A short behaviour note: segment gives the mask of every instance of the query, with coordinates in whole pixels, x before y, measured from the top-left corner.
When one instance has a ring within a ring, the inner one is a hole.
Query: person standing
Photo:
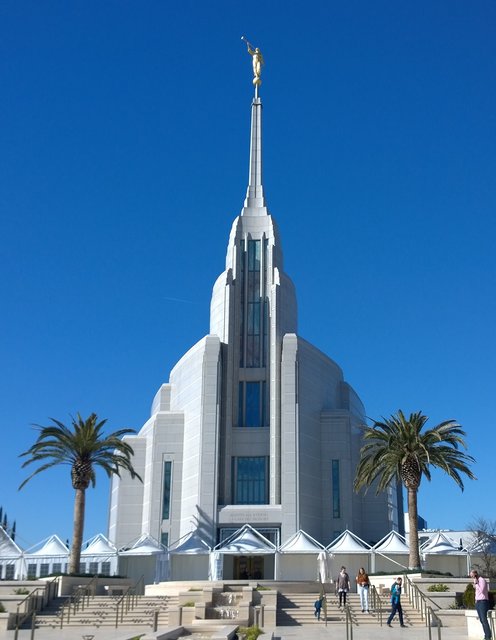
[[[357,589],[360,596],[360,601],[362,613],[365,611],[369,614],[369,591],[370,583],[369,578],[363,567],[361,567],[356,577]]]
[[[350,581],[349,576],[346,571],[346,567],[342,566],[339,574],[337,580],[337,588],[339,596],[339,607],[346,607],[346,597],[347,593],[350,589]]]
[[[479,619],[483,628],[484,634],[484,640],[491,640],[492,636],[489,624],[487,618],[487,613],[489,609],[489,601],[488,586],[487,582],[483,577],[479,576],[478,571],[472,570],[469,575],[473,580],[475,591],[475,605]]]
[[[402,578],[398,577],[391,587],[391,601],[392,609],[387,621],[387,626],[392,627],[391,623],[396,613],[398,613],[400,623],[400,627],[406,627],[403,620],[403,613],[401,604],[401,600]]]

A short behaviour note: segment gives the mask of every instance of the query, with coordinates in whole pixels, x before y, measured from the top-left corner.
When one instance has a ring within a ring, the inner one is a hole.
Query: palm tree
[[[453,420],[444,421],[435,427],[421,432],[428,418],[420,412],[412,413],[407,420],[401,410],[395,415],[366,427],[363,435],[365,442],[361,450],[354,483],[355,492],[364,487],[366,491],[376,481],[376,494],[386,490],[392,482],[401,481],[407,490],[409,525],[409,564],[412,569],[421,568],[418,539],[418,517],[417,496],[422,476],[431,481],[430,467],[436,467],[442,469],[452,478],[463,491],[464,487],[460,474],[464,474],[471,479],[476,479],[469,466],[475,459],[459,450],[459,446],[466,448],[464,439],[465,433],[457,422]]]
[[[134,433],[134,429],[122,429],[105,436],[101,433],[106,420],[98,421],[96,414],[92,413],[85,421],[78,413],[76,419],[72,418],[71,428],[52,418],[53,425],[46,426],[34,425],[40,432],[36,442],[19,457],[31,456],[21,464],[23,468],[35,462],[45,461],[19,486],[19,490],[35,475],[53,466],[66,464],[70,466],[72,485],[75,491],[73,534],[69,565],[69,573],[73,574],[79,571],[80,558],[83,539],[86,491],[90,484],[94,487],[96,483],[95,467],[102,467],[109,477],[113,474],[120,475],[121,469],[129,472],[132,478],[141,479],[132,466],[131,458],[134,453],[132,446],[120,439],[127,434]]]

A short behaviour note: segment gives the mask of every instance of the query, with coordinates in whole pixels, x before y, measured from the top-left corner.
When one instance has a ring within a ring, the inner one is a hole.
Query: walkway
[[[278,627],[271,629],[267,628],[259,640],[270,640],[273,632],[273,640],[346,640],[346,626],[331,625],[326,628],[323,623],[322,626]],[[412,627],[403,629],[396,625],[391,629],[384,627],[353,627],[353,640],[429,640],[428,628],[422,627]],[[94,640],[128,640],[135,635],[140,635],[145,632],[142,626],[135,629],[106,629],[88,630],[90,634],[94,635]],[[61,630],[45,629],[36,630],[34,640],[82,640],[83,634],[81,629],[65,628]],[[462,628],[443,628],[441,630],[441,640],[468,640],[466,629]],[[0,632],[0,640],[13,640],[15,631]],[[21,631],[18,636],[19,640],[31,640],[31,631]],[[437,629],[432,628],[432,640],[438,640]]]

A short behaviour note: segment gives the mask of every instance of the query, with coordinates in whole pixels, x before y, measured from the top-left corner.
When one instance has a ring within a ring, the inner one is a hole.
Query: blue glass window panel
[[[260,240],[248,240],[248,271],[260,271]]]
[[[260,414],[261,410],[260,395],[260,382],[247,382],[246,387],[245,427],[261,427],[261,418]]]
[[[339,460],[332,460],[332,502],[333,518],[340,518],[340,465]]]
[[[265,381],[261,383],[262,385],[261,401],[262,399],[261,418],[262,416],[261,422],[262,426],[268,426],[269,422],[268,409],[267,404],[268,406],[267,398],[268,400],[267,391],[267,385]]]
[[[244,426],[244,383],[240,381],[238,388],[238,426]]]
[[[235,471],[235,504],[267,504],[267,488],[266,484],[267,472],[267,457],[240,457],[236,458]]]
[[[163,486],[163,499],[162,520],[168,520],[170,516],[170,509],[171,487],[171,480],[172,462],[168,461],[164,461]]]

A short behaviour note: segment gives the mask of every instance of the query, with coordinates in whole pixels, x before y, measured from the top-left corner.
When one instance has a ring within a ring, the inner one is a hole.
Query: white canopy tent
[[[148,534],[144,534],[130,546],[123,549],[119,550],[119,573],[128,577],[136,582],[143,576],[145,584],[156,583],[167,579],[167,552],[164,546]]]
[[[341,566],[345,566],[346,570],[350,577],[350,581],[353,586],[354,579],[361,567],[364,567],[367,572],[370,572],[370,545],[348,530],[346,530],[326,547],[326,551],[334,557],[333,562],[334,578],[336,578]]]
[[[0,525],[0,579],[7,580],[17,580],[26,577],[27,570],[24,559],[22,550],[20,548],[4,529]]]
[[[211,549],[207,543],[201,539],[197,532],[190,532],[178,540],[169,547],[169,580],[206,580],[210,573],[210,566],[209,564]]]
[[[53,573],[62,573],[67,571],[67,566],[69,558],[69,549],[61,540],[57,535],[53,535],[28,549],[24,554],[28,577],[45,577]]]
[[[294,534],[283,544],[279,547],[278,552],[279,555],[277,564],[278,570],[276,578],[282,580],[317,580],[320,572],[323,583],[328,578],[329,572],[327,564],[327,554],[324,546],[308,534],[301,529]]]
[[[452,573],[455,576],[466,576],[470,570],[470,554],[465,550],[460,550],[443,532],[439,532],[425,544],[421,546],[420,550],[424,566],[424,570],[433,570]]]
[[[118,554],[117,549],[103,534],[99,533],[88,541],[83,545],[84,549],[81,553],[80,569],[81,573],[98,574],[112,576],[116,574],[118,569]]]
[[[224,541],[215,547],[214,552],[221,555],[211,561],[211,566],[215,561],[216,565],[215,571],[216,579],[263,579],[274,579],[277,574],[276,551],[275,545],[249,525],[245,524]]]
[[[393,530],[372,547],[371,552],[371,573],[378,571],[396,573],[408,568],[409,554],[409,548],[404,537],[397,532]]]

